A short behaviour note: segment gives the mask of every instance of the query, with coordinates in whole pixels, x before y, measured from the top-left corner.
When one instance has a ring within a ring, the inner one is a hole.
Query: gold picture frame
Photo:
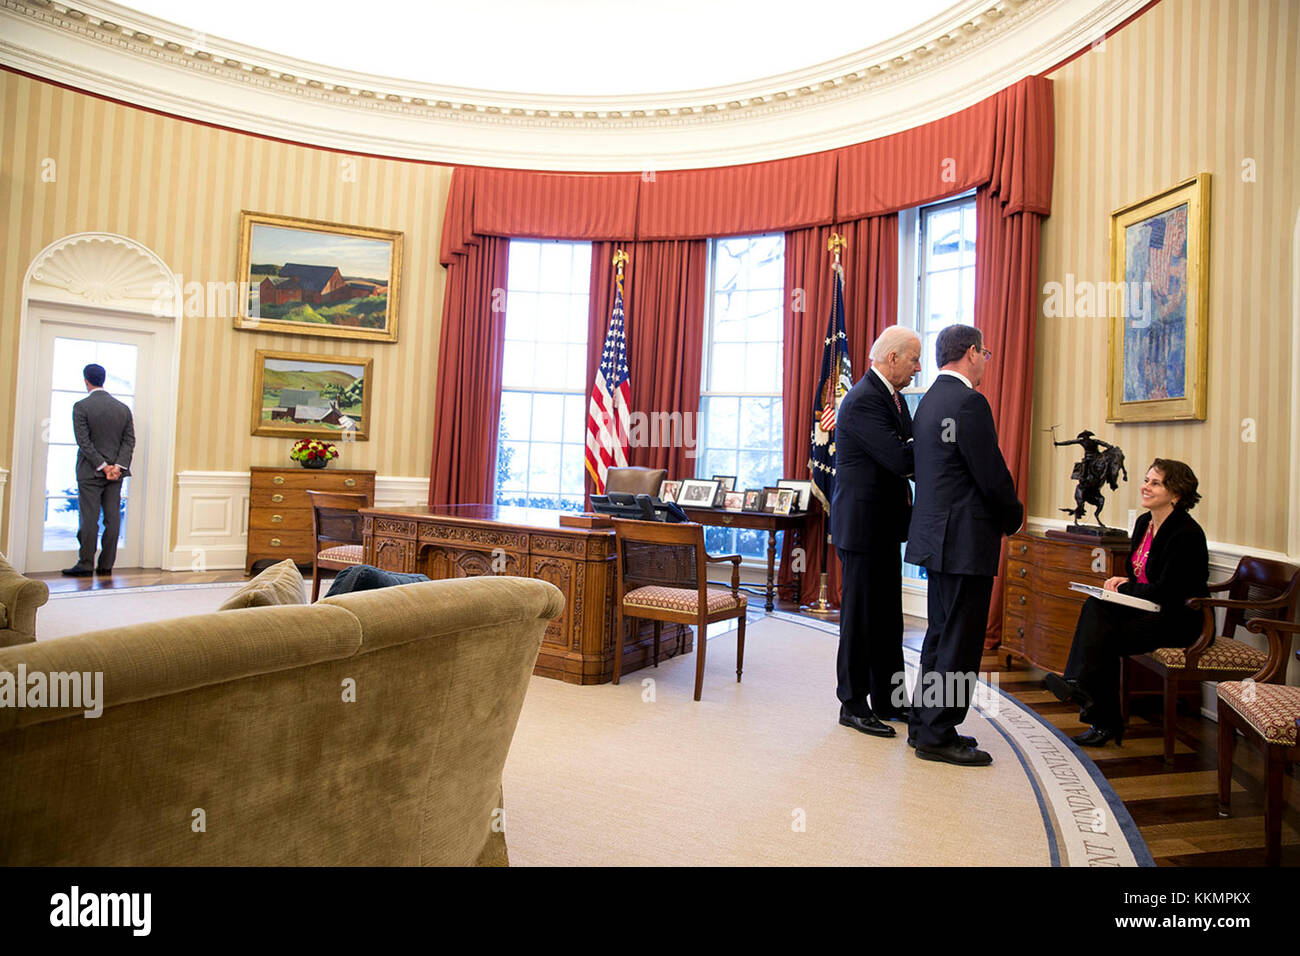
[[[1108,422],[1123,423],[1206,419],[1207,409],[1210,173],[1201,173],[1150,197],[1115,210],[1111,216],[1111,284],[1109,328]]]
[[[392,343],[397,342],[403,250],[403,232],[354,226],[316,220],[243,211],[240,216],[240,237],[238,257],[239,305],[234,322],[236,329]]]
[[[373,357],[353,358],[257,349],[252,398],[252,434],[256,436],[279,436],[297,438],[331,438],[342,442],[368,440],[370,427]]]

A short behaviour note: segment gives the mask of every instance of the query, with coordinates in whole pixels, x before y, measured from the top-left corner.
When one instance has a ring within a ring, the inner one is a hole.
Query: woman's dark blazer
[[[1147,585],[1136,582],[1132,558],[1144,538],[1152,515],[1148,510],[1137,518],[1127,561],[1128,580],[1117,589],[1122,593],[1152,601],[1161,605],[1160,626],[1169,633],[1171,640],[1166,646],[1186,646],[1194,641],[1202,628],[1203,612],[1185,607],[1187,598],[1208,596],[1208,548],[1203,530],[1187,511],[1175,507],[1153,539],[1146,566]]]

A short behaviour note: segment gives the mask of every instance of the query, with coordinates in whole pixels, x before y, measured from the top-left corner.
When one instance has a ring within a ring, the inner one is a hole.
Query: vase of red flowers
[[[339,456],[339,452],[333,443],[316,439],[303,439],[296,442],[291,449],[290,458],[298,462],[305,468],[317,469],[326,467],[329,461]]]

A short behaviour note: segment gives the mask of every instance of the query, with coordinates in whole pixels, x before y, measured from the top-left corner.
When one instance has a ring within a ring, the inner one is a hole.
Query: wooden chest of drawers
[[[1036,533],[1023,532],[1008,539],[1001,651],[1008,654],[1008,665],[1012,656],[1022,658],[1040,669],[1060,672],[1064,670],[1078,617],[1086,595],[1068,589],[1071,580],[1101,585],[1108,577],[1125,575],[1129,544],[1100,544],[1049,537]]]
[[[374,502],[375,472],[332,468],[306,469],[295,464],[290,468],[254,467],[250,469],[250,488],[246,561],[246,573],[251,574],[258,563],[276,562],[291,558],[301,565],[311,565],[314,557],[311,505],[306,492],[310,490],[368,494],[372,506]]]

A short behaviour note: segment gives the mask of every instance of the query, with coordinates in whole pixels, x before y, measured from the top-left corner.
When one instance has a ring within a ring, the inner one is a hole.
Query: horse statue
[[[1070,478],[1077,481],[1075,492],[1075,507],[1059,509],[1073,516],[1075,529],[1079,527],[1086,514],[1086,505],[1093,505],[1095,509],[1094,517],[1101,528],[1109,531],[1100,519],[1105,499],[1102,493],[1102,486],[1108,484],[1112,491],[1117,490],[1120,476],[1127,482],[1128,478],[1122,449],[1094,437],[1092,432],[1084,429],[1075,439],[1062,441],[1053,440],[1054,446],[1080,445],[1083,449],[1083,458],[1075,464]]]

